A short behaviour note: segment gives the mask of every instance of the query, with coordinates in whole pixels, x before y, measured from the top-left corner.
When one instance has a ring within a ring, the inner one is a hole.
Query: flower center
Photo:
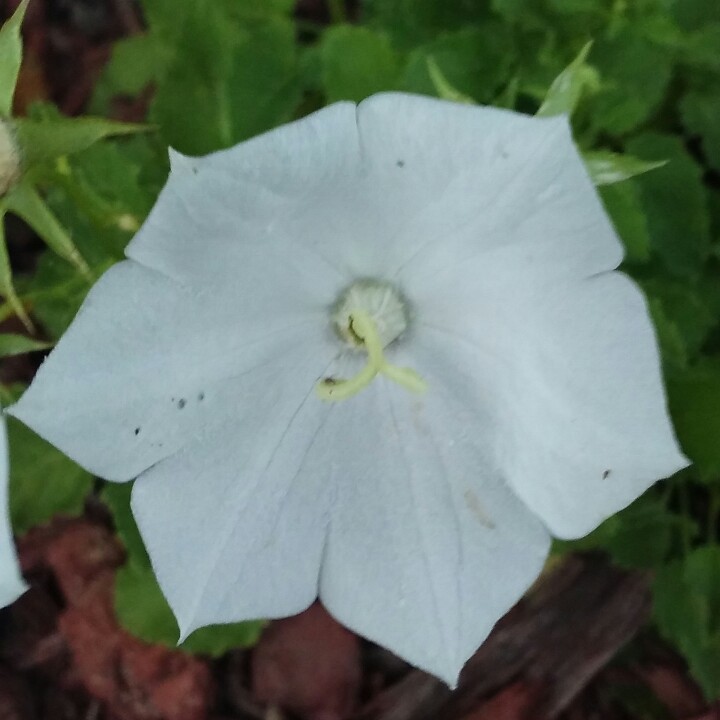
[[[383,350],[406,330],[408,323],[407,304],[398,290],[389,283],[372,280],[364,280],[354,283],[341,294],[332,311],[331,319],[334,327],[342,339],[352,348],[367,353],[367,363],[361,371],[349,379],[325,378],[317,384],[318,396],[327,401],[340,401],[353,396],[369,385],[378,374],[383,374],[412,392],[421,393],[426,390],[426,383],[414,370],[393,365],[386,360]]]
[[[358,311],[364,311],[371,319],[375,325],[382,347],[386,347],[403,333],[408,325],[407,303],[397,288],[390,283],[368,279],[355,282],[343,291],[333,307],[331,319],[334,327],[343,339],[354,348],[362,347],[363,343],[352,329],[351,316]]]

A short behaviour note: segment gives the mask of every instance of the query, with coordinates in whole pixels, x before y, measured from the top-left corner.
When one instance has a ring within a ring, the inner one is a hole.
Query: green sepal
[[[653,161],[643,160],[630,155],[620,154],[605,150],[583,152],[583,159],[591,179],[596,186],[609,185],[623,181],[661,167],[667,164],[667,160]]]
[[[0,117],[7,118],[11,115],[13,99],[22,58],[22,41],[20,29],[27,7],[29,0],[23,0],[14,13],[0,29]]]
[[[33,325],[15,289],[12,276],[12,272],[5,235],[4,226],[4,217],[7,210],[3,197],[0,201],[0,296],[4,297],[8,306],[12,311],[18,317],[29,332],[33,332]]]
[[[596,90],[599,86],[599,76],[596,70],[585,62],[592,46],[592,42],[588,42],[573,61],[558,75],[552,83],[536,115],[540,117],[547,117],[563,114],[572,115],[584,92]]]
[[[0,358],[14,356],[37,351],[45,350],[52,347],[52,343],[33,339],[23,335],[13,334],[0,334]]]
[[[45,120],[18,118],[13,121],[17,141],[19,145],[23,164],[23,170],[27,171],[37,164],[82,151],[100,140],[112,136],[125,135],[148,131],[150,127],[145,125],[126,123],[92,117],[70,118],[61,117]]]
[[[5,209],[12,212],[20,217],[37,233],[50,249],[72,264],[86,277],[90,277],[90,271],[87,264],[80,254],[67,231],[63,227],[34,187],[26,178],[11,189],[4,199]]]
[[[426,60],[429,75],[439,98],[446,100],[460,103],[473,105],[477,104],[473,98],[459,91],[451,85],[442,72],[435,59],[430,55]]]

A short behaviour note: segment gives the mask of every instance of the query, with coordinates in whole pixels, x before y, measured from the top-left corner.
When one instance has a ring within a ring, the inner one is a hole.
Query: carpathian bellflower
[[[9,515],[8,499],[9,467],[7,436],[4,416],[0,407],[0,608],[10,604],[16,600],[27,588],[21,576],[18,565]]]
[[[88,469],[114,482],[136,478],[132,505],[161,585],[185,634],[205,624],[294,615],[318,597],[340,622],[453,684],[463,664],[543,568],[552,535],[568,539],[584,535],[656,481],[686,465],[668,419],[654,334],[641,293],[617,268],[623,251],[575,149],[566,117],[534,118],[498,109],[469,107],[417,96],[384,93],[359,104],[339,103],[226,151],[195,159],[173,154],[170,178],[150,216],[127,250],[128,259],[106,273],[89,295],[79,315],[12,413]]]

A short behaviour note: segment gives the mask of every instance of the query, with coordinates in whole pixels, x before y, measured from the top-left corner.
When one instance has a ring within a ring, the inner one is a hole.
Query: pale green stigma
[[[332,321],[340,336],[351,348],[367,353],[367,363],[361,371],[349,379],[325,378],[317,384],[318,395],[325,401],[338,401],[350,398],[369,385],[378,374],[382,374],[414,393],[423,393],[426,389],[426,383],[418,373],[411,369],[390,364],[385,358],[384,349],[406,330],[408,322],[407,305],[397,290],[389,284],[365,279],[354,284],[343,293],[334,308]]]

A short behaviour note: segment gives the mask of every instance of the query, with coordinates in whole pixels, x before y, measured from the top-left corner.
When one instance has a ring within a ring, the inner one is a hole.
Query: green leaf
[[[141,224],[156,198],[167,176],[167,150],[156,135],[142,134],[116,141],[108,140],[70,157],[67,162],[60,163],[57,172],[47,176],[48,187],[46,201],[62,226],[72,228],[74,244],[91,268],[93,279],[124,256],[124,250],[135,229]],[[59,338],[75,315],[92,282],[50,251],[42,254],[33,275],[21,281],[21,299],[52,338]],[[0,309],[0,318],[8,313],[5,307]]]
[[[90,281],[51,253],[45,253],[41,259],[37,271],[31,279],[31,290],[22,293],[21,300],[28,307],[32,309],[33,316],[39,321],[50,336],[57,339],[63,334],[77,313],[91,286]],[[0,309],[0,317],[8,317],[8,307],[3,305]],[[98,276],[100,268],[94,268]]]
[[[233,144],[232,120],[229,105],[229,77],[231,70],[233,53],[246,34],[225,16],[218,5],[203,0],[195,3],[185,3],[177,7],[176,18],[185,22],[178,28],[173,27],[172,35],[178,34],[173,51],[173,58],[155,94],[150,114],[151,119],[160,125],[166,143],[184,153],[199,155]]]
[[[46,442],[21,423],[8,417],[8,434],[10,450],[10,512],[15,533],[23,533],[35,526],[46,522],[58,514],[81,514],[85,499],[92,488],[93,480],[91,475],[78,466],[50,444]]]
[[[708,482],[720,480],[720,411],[720,360],[707,360],[683,372],[673,373],[668,380],[669,404],[677,435],[685,454],[693,461],[701,479]]]
[[[708,302],[701,292],[701,286],[692,285],[656,273],[654,277],[640,281],[643,289],[651,299],[659,301],[667,318],[676,326],[681,336],[684,347],[693,360],[698,356],[705,341],[718,319],[716,308],[708,306]]]
[[[381,27],[392,34],[394,41],[405,50],[419,44],[428,42],[439,36],[455,32],[471,26],[493,21],[488,0],[366,0],[363,4],[364,15],[374,27]]]
[[[283,18],[270,19],[246,29],[229,20],[215,5],[210,5],[200,14],[190,19],[181,38],[178,52],[158,88],[151,110],[151,118],[160,125],[166,142],[185,154],[198,155],[229,146],[289,120],[300,102],[299,68],[293,23]]]
[[[62,226],[32,184],[25,180],[14,186],[4,199],[6,209],[21,217],[40,237],[48,246],[53,251],[76,267],[80,272],[89,277],[90,273],[87,264],[80,254],[68,233]]]
[[[604,131],[613,135],[622,135],[636,128],[651,116],[663,99],[671,76],[673,60],[667,50],[652,43],[641,36],[636,25],[628,25],[615,35],[596,41],[592,51],[593,63],[603,80],[601,88],[587,103],[593,126],[599,131]]]
[[[230,14],[236,18],[244,22],[253,21],[260,21],[285,16],[291,16],[296,7],[296,0],[243,0],[241,3],[236,0],[218,0],[225,4]]]
[[[101,492],[101,497],[110,510],[114,521],[116,531],[123,543],[129,556],[134,564],[150,567],[150,561],[138,528],[132,515],[130,504],[133,482],[117,483],[107,482]]]
[[[588,91],[596,91],[599,86],[599,77],[596,70],[585,63],[593,42],[588,42],[581,50],[573,61],[559,74],[550,87],[543,102],[537,112],[537,116],[544,117],[565,114],[572,115],[583,94]]]
[[[697,533],[697,528],[692,520],[683,517],[668,510],[664,502],[650,495],[646,495],[624,510],[608,519],[589,535],[579,540],[561,544],[561,549],[570,551],[603,549],[608,552],[616,563],[624,567],[637,568],[658,568],[665,562],[672,548],[679,545],[681,535],[688,534],[692,536]]]
[[[0,358],[14,356],[47,349],[52,347],[52,343],[35,340],[24,335],[10,334],[0,334]]]
[[[162,644],[169,647],[176,647],[179,634],[178,625],[161,591],[150,566],[128,560],[125,565],[117,571],[115,579],[115,610],[118,621],[127,631],[146,642]]]
[[[668,368],[683,369],[687,368],[689,360],[688,351],[681,332],[677,325],[668,315],[661,301],[656,298],[648,298],[649,311],[656,331],[664,367]]]
[[[621,154],[603,150],[591,151],[583,153],[583,158],[587,169],[593,181],[596,186],[608,185],[624,181],[633,177],[664,166],[668,162],[664,160],[652,161],[641,160],[630,155]]]
[[[675,561],[660,570],[656,576],[653,589],[655,619],[663,636],[678,647],[687,660],[691,671],[709,702],[720,697],[720,585],[720,546],[705,546],[696,549],[682,560]]]
[[[701,272],[710,252],[710,233],[707,195],[702,179],[702,170],[688,154],[681,139],[674,137],[647,132],[628,143],[627,148],[631,154],[651,162],[661,158],[667,159],[667,164],[649,173],[638,176],[634,180],[639,186],[650,233],[653,254],[657,255],[672,274],[687,277],[697,277]]]
[[[550,5],[557,13],[571,15],[575,14],[599,12],[603,10],[600,0],[548,0]]]
[[[190,15],[196,11],[198,17],[208,5],[207,0],[196,0],[192,3],[185,2],[179,3],[175,0],[142,0],[143,13],[148,25],[154,33],[167,40],[178,41],[185,29]]]
[[[687,30],[693,30],[700,29],[711,23],[720,23],[720,4],[711,0],[675,0],[671,5],[673,14],[680,26]]]
[[[57,164],[56,172],[47,178],[50,189],[46,198],[64,226],[73,228],[74,240],[78,249],[91,266],[122,258],[124,249],[132,233],[136,232],[151,208],[167,176],[167,149],[154,137],[136,136],[122,141],[100,143],[72,158],[69,162]]]
[[[125,629],[145,642],[161,644],[172,648],[176,647],[179,634],[178,625],[150,567],[130,561],[117,571],[115,585],[115,609],[118,620]],[[249,622],[210,626],[198,629],[179,645],[181,649],[194,653],[218,657],[234,648],[251,646],[257,642],[264,625],[260,620]]]
[[[692,71],[709,69],[714,72],[720,71],[720,54],[717,50],[720,45],[720,22],[716,22],[683,37],[683,41],[677,49],[683,63],[690,66]]]
[[[428,57],[427,60],[428,71],[436,91],[438,97],[445,100],[466,104],[476,104],[474,99],[462,93],[453,87],[446,79],[433,57]]]
[[[295,38],[296,31],[293,22],[283,18],[275,18],[257,25],[236,48],[232,60],[232,69],[228,81],[228,105],[230,111],[232,144],[247,139],[292,119],[302,97],[299,60]]]
[[[520,83],[519,76],[516,75],[510,79],[508,83],[492,101],[490,104],[496,107],[512,110],[516,108],[518,100],[519,88]]]
[[[95,97],[93,102],[97,102],[98,94],[104,98],[103,107],[107,107],[110,99],[116,95],[134,96],[140,93],[144,88],[164,75],[173,56],[172,50],[156,33],[146,33],[124,38],[113,45],[111,59],[104,69],[98,86],[95,90]]]
[[[720,84],[702,91],[696,90],[688,92],[681,102],[680,107],[683,121],[688,130],[702,139],[702,146],[709,165],[720,171]]]
[[[172,612],[162,593],[151,567],[142,539],[131,512],[130,505],[132,483],[114,484],[108,483],[102,491],[102,498],[111,510],[117,531],[127,551],[128,559],[124,567],[117,572],[115,590],[115,608],[118,619],[125,629],[146,642],[158,643],[175,648],[179,635],[179,628]],[[196,630],[179,646],[188,652],[207,654],[216,657],[233,648],[253,645],[258,638],[264,623],[257,621],[211,626]]]
[[[348,19],[348,11],[344,0],[326,0],[331,23],[335,25],[347,23]]]
[[[14,13],[0,29],[0,118],[10,117],[12,110],[12,104],[19,71],[22,60],[22,39],[20,33],[20,29],[27,7],[29,0],[23,0]]]
[[[491,0],[490,4],[494,12],[503,17],[507,22],[523,26],[529,30],[535,30],[544,29],[547,24],[547,17],[545,9],[538,0]]]
[[[16,136],[22,151],[24,169],[28,170],[38,163],[50,160],[84,150],[100,140],[112,136],[132,134],[149,131],[145,125],[123,123],[101,118],[83,117],[81,118],[61,118],[45,120],[19,119],[14,120]]]
[[[396,88],[399,77],[399,60],[386,35],[364,27],[345,25],[337,25],[326,31],[321,44],[322,78],[328,102],[343,100],[352,100],[358,102],[374,93]]]
[[[607,185],[602,186],[599,191],[607,211],[625,247],[626,255],[625,260],[630,263],[644,263],[649,259],[650,251],[650,240],[646,217],[643,209],[639,190],[636,184],[632,182],[626,182],[621,184]]]
[[[495,22],[489,22],[482,27],[470,27],[457,32],[445,34],[437,39],[419,47],[410,53],[402,82],[402,89],[410,92],[437,96],[436,80],[432,77],[430,68],[435,66],[448,85],[462,95],[479,102],[489,103],[509,83],[513,57],[513,41],[507,27]]]
[[[62,227],[72,228],[72,241],[91,268],[92,278],[79,274],[74,267],[51,252],[42,253],[33,275],[20,279],[20,300],[33,314],[52,338],[58,338],[72,320],[95,278],[115,262],[122,259],[128,241],[151,207],[168,174],[166,149],[156,136],[143,134],[117,141],[107,140],[71,157],[68,162],[58,163],[58,172],[46,174],[48,189],[45,200]],[[0,318],[8,317],[11,313],[8,303],[0,307]]]
[[[143,9],[148,24],[152,31],[166,41],[176,44],[184,32],[188,22],[202,22],[203,15],[215,11],[228,21],[241,20],[244,24],[289,16],[294,8],[296,0],[193,0],[193,4],[187,2],[179,3],[175,0],[142,0]],[[199,23],[198,28],[203,26]]]

